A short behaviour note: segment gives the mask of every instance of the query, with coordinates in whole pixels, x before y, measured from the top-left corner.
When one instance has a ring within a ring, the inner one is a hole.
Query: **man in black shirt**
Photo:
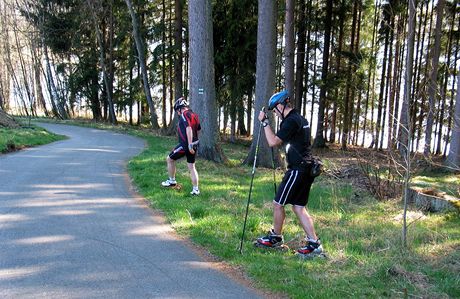
[[[281,121],[280,127],[279,131],[275,134],[269,125],[265,112],[261,111],[258,118],[262,123],[267,141],[269,146],[272,147],[284,144],[286,145],[286,156],[288,169],[285,174],[273,202],[274,216],[274,226],[267,235],[257,239],[257,245],[264,247],[275,247],[283,245],[282,231],[285,218],[285,205],[290,203],[306,235],[306,245],[296,250],[300,254],[307,255],[320,254],[322,251],[322,246],[320,241],[316,234],[312,218],[306,210],[310,189],[314,179],[310,174],[307,163],[311,158],[310,126],[307,120],[303,117],[294,109],[290,107],[290,99],[287,91],[282,91],[273,95],[269,101],[269,110],[273,110],[276,115]]]
[[[189,109],[189,105],[185,99],[181,97],[182,98],[177,99],[174,105],[174,109],[177,113],[179,117],[177,129],[178,133],[179,143],[170,153],[167,158],[167,165],[169,178],[166,181],[162,182],[162,186],[167,187],[171,187],[177,184],[175,177],[176,169],[175,161],[185,156],[187,159],[187,164],[191,177],[193,188],[190,195],[199,195],[198,178],[198,174],[195,165],[195,160],[198,143],[198,132],[201,128],[198,115]]]

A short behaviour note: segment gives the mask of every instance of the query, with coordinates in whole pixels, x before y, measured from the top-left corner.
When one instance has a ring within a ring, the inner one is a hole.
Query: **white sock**
[[[319,239],[316,239],[316,240],[307,236],[306,239],[307,241],[316,242],[314,243],[319,243]]]

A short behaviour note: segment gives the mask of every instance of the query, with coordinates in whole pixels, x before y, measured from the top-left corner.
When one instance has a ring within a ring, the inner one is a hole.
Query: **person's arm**
[[[262,122],[267,142],[270,147],[274,147],[282,144],[283,140],[276,136],[272,130],[268,122],[265,112],[261,111],[260,111],[258,119]]]
[[[193,131],[191,127],[189,126],[186,127],[186,132],[188,145],[188,149],[191,154],[194,154],[195,152],[192,145],[193,139]]]

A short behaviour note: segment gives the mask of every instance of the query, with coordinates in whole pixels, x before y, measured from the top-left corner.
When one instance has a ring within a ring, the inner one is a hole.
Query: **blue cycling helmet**
[[[276,106],[278,104],[286,105],[289,101],[289,95],[287,91],[285,90],[282,91],[274,94],[273,94],[269,100],[268,107],[269,110],[273,110]]]

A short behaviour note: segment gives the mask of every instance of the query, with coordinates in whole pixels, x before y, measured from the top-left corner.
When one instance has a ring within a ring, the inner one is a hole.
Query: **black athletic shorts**
[[[288,169],[284,176],[282,181],[277,191],[274,201],[279,204],[284,206],[284,205],[288,204],[300,206],[306,206],[308,202],[308,199],[311,186],[314,180],[314,177],[311,177],[307,172],[298,170]]]
[[[173,160],[177,160],[185,156],[186,156],[188,164],[189,163],[195,163],[196,151],[196,146],[194,146],[195,152],[195,154],[191,154],[188,149],[189,148],[185,148],[180,144],[178,144],[171,152],[169,155],[169,157]]]

